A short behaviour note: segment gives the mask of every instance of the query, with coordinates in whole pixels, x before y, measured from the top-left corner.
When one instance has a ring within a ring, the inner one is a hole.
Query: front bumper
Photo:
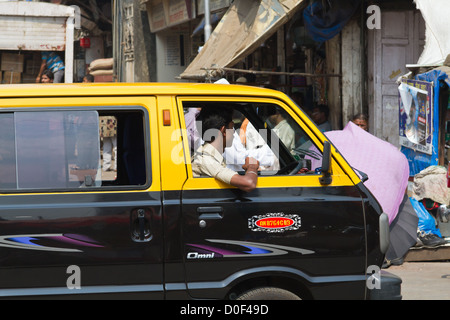
[[[369,290],[370,300],[401,300],[402,298],[401,291],[401,287],[402,279],[399,277],[384,270],[381,270],[380,279],[380,284],[379,289],[373,289]]]

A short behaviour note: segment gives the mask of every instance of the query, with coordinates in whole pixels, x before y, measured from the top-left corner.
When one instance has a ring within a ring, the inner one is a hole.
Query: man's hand
[[[259,165],[260,167],[259,161],[256,160],[256,159],[249,157],[248,156],[245,160],[245,163],[242,167],[246,172],[247,170],[252,171],[258,171]]]
[[[255,189],[257,184],[259,163],[256,159],[248,157],[245,159],[245,163],[242,167],[246,172],[246,174],[242,176],[238,174],[234,175],[231,180],[231,185],[235,186],[242,190],[246,192],[250,192]]]

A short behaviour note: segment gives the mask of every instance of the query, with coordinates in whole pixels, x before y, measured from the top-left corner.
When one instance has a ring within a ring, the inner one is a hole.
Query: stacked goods
[[[1,58],[1,65],[2,77],[2,83],[7,84],[12,84],[21,83],[22,74],[24,70],[24,55],[20,54],[2,53]]]
[[[94,61],[90,64],[89,71],[90,74],[94,76],[95,80],[95,82],[112,82],[113,76],[113,62],[114,62],[113,58],[110,58],[106,59],[98,59]]]
[[[23,74],[22,75],[22,83],[35,83],[40,70],[41,64],[41,54],[37,52],[36,53],[28,54],[25,59],[25,70]]]

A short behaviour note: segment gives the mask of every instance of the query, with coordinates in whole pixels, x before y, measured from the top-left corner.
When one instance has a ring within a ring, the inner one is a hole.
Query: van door
[[[360,193],[336,161],[332,161],[332,180],[327,186],[320,183],[320,170],[322,158],[322,145],[319,129],[306,126],[289,107],[277,101],[268,99],[216,98],[215,102],[192,98],[180,99],[179,103],[186,109],[194,107],[207,108],[214,104],[234,108],[234,120],[237,138],[232,142],[239,145],[226,162],[238,171],[242,163],[240,155],[251,155],[259,160],[261,164],[257,187],[253,192],[246,193],[209,177],[195,177],[191,171],[182,193],[183,241],[187,285],[191,295],[196,298],[230,298],[223,296],[241,281],[258,285],[295,283],[298,289],[303,283],[314,298],[364,298],[366,253],[365,228],[363,205]],[[248,123],[245,135],[241,134],[247,119],[258,133],[259,137],[251,136]],[[267,162],[267,153],[257,153],[267,147],[273,152],[273,162]],[[284,120],[277,123],[276,116]],[[252,141],[243,141],[243,136]],[[189,145],[184,144],[189,153]],[[226,150],[225,159],[229,156]]]
[[[90,98],[88,99],[46,99],[44,108],[33,107],[45,103],[40,100],[3,100],[0,118],[0,297],[27,298],[39,297],[50,298],[56,296],[72,298],[77,295],[82,298],[163,298],[162,232],[159,167],[159,157],[151,155],[158,150],[155,98]]]

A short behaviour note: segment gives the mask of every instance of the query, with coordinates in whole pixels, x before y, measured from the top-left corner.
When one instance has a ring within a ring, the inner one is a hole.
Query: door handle
[[[199,220],[219,220],[223,218],[223,211],[224,211],[222,207],[199,207],[197,208],[197,212],[199,215]]]
[[[138,211],[139,231],[139,240],[142,241],[145,239],[145,211],[141,209],[139,210]]]
[[[132,210],[131,215],[130,223],[131,227],[131,237],[133,241],[138,242],[147,242],[151,241],[152,237],[150,229],[150,214],[143,209]]]

